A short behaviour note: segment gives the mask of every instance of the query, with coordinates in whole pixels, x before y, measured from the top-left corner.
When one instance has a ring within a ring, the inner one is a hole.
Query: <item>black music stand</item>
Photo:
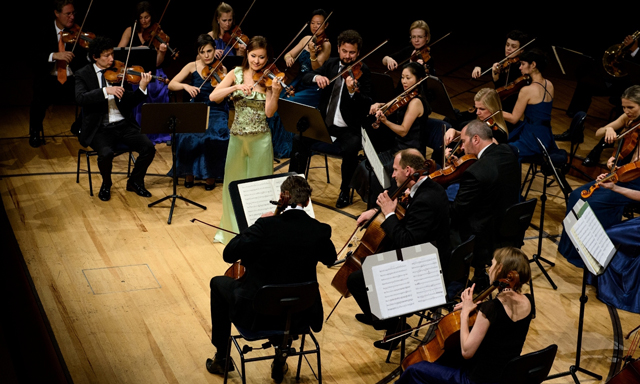
[[[423,83],[423,87],[426,94],[426,98],[430,105],[433,111],[450,119],[453,121],[457,120],[456,112],[452,104],[449,96],[444,85],[440,79],[434,76],[431,76]]]
[[[284,99],[279,99],[278,104],[278,113],[285,129],[289,132],[303,136],[330,144],[333,143],[327,129],[324,119],[321,114],[319,109],[315,107]]]
[[[208,105],[204,103],[146,103],[142,105],[142,122],[141,120],[142,133],[149,134],[163,134],[170,133],[172,142],[176,144],[176,133],[204,133],[208,127],[209,111]],[[171,224],[176,199],[180,199],[186,202],[206,210],[206,206],[202,205],[178,195],[176,191],[178,180],[176,165],[177,161],[176,152],[176,145],[171,146],[172,155],[173,193],[149,204],[148,208],[168,199],[172,199],[170,211],[167,224]]]
[[[391,100],[397,96],[396,88],[394,85],[393,80],[391,76],[387,74],[372,72],[371,75],[371,80],[373,92],[372,93],[372,101],[387,100]]]
[[[156,68],[156,64],[157,54],[156,50],[151,49],[145,46],[131,48],[128,62],[129,66],[134,64],[141,66],[147,71],[149,71]],[[129,47],[114,47],[114,59],[126,64],[127,61],[127,56],[129,51]]]

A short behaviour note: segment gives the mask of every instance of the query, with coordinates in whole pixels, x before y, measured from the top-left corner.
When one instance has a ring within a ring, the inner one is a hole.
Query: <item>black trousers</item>
[[[239,281],[225,276],[216,276],[211,279],[210,284],[210,303],[212,326],[212,331],[211,342],[216,348],[221,357],[225,356],[231,329],[231,309],[235,302],[235,297],[234,292],[240,285]]]
[[[63,85],[58,81],[56,76],[49,75],[35,80],[33,88],[33,95],[30,107],[29,134],[33,135],[43,131],[43,121],[46,115],[46,112],[49,106],[55,103],[66,102],[75,104],[75,80],[74,76],[69,76]]]
[[[337,138],[332,144],[339,152],[342,158],[341,171],[342,180],[340,189],[345,193],[349,191],[349,186],[354,173],[358,164],[358,154],[361,148],[361,137],[359,133],[359,127],[357,130],[349,127],[343,127],[331,126],[328,131],[330,135]],[[313,139],[296,135],[293,139],[289,171],[304,174],[311,151],[311,146],[319,141]]]
[[[153,159],[156,152],[155,147],[146,135],[140,133],[140,128],[126,120],[121,121],[109,126],[99,128],[94,137],[90,145],[98,154],[98,166],[104,183],[108,185],[112,184],[111,176],[112,170],[112,163],[115,151],[119,145],[123,144],[139,154],[131,174],[129,182],[144,185],[144,180],[147,170]]]

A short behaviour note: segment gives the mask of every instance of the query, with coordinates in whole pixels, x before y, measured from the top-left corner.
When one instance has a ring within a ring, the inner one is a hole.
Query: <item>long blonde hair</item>
[[[213,19],[212,24],[212,33],[214,40],[218,39],[220,36],[220,26],[218,22],[218,19],[222,13],[227,13],[231,12],[234,19],[235,17],[234,12],[232,7],[228,4],[224,2],[221,2],[216,9]]]
[[[498,94],[494,89],[490,88],[481,88],[476,94],[473,101],[478,101],[484,104],[491,114],[495,113],[497,111],[501,111],[492,117],[494,120],[501,129],[508,135],[509,133],[506,122],[505,122],[502,111],[502,104],[500,98]]]

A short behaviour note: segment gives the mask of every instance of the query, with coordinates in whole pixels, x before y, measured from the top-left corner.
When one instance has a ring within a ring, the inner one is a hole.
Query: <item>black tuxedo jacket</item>
[[[308,216],[306,212],[295,209],[286,211],[279,215],[258,219],[254,224],[232,239],[224,249],[223,257],[226,262],[232,263],[238,260],[246,267],[246,271],[235,293],[235,305],[230,309],[231,317],[235,323],[255,329],[268,329],[270,323],[277,320],[262,317],[252,311],[252,300],[258,289],[267,284],[288,284],[312,281],[317,281],[316,266],[318,261],[330,267],[336,260],[336,251],[331,239],[331,227]],[[317,302],[304,316],[316,332],[322,328],[323,312],[319,291]]]
[[[398,249],[430,242],[438,249],[439,256],[443,273],[447,276],[449,259],[451,254],[448,203],[447,195],[443,187],[427,177],[419,186],[407,208],[403,219],[399,220],[397,215],[390,215],[380,226],[392,242],[390,249]]]
[[[358,81],[359,87],[359,91],[350,96],[345,83],[345,87],[343,85],[339,107],[343,118],[349,128],[357,131],[357,135],[360,135],[360,128],[362,121],[367,115],[372,103],[371,94],[372,90],[371,73],[366,64],[362,63],[362,74]],[[315,75],[324,76],[331,80],[338,74],[340,59],[336,57],[328,59],[321,67],[313,71],[307,72],[302,79],[304,85],[310,85],[314,84],[313,79]],[[335,81],[328,86],[321,90],[319,108],[324,119],[326,114],[332,91]]]
[[[471,235],[476,235],[476,252],[483,253],[474,257],[491,257],[501,220],[507,208],[519,201],[520,178],[521,174],[518,160],[508,144],[490,144],[480,158],[461,175],[459,192],[450,207],[451,220],[459,231],[463,242]]]
[[[35,53],[34,63],[36,67],[34,73],[37,79],[41,79],[51,74],[52,69],[54,68],[55,62],[49,62],[49,55],[52,53],[58,52],[58,38],[54,23],[54,21],[51,21],[48,27],[45,28],[45,41]],[[81,47],[78,43],[73,50],[73,43],[68,43],[64,45],[66,51],[73,51],[75,56],[73,60],[71,61],[70,66],[74,74],[81,68],[89,64],[89,60],[87,57],[87,50]]]
[[[80,144],[87,148],[90,144],[99,127],[103,125],[103,120],[108,112],[108,101],[105,97],[102,88],[101,88],[93,65],[87,65],[76,72],[75,92],[77,104],[82,107],[82,125],[79,137]],[[135,91],[126,89],[122,99],[115,98],[117,107],[121,113],[130,124],[139,128],[133,117],[133,109],[147,98],[146,94],[139,89]]]

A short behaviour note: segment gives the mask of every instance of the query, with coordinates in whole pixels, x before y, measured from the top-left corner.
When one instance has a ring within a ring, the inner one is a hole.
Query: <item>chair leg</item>
[[[90,157],[88,152],[86,153],[87,165],[87,171],[89,183],[90,192],[90,196],[94,196],[92,186],[92,180],[90,164]]]
[[[325,161],[325,166],[327,179],[327,183],[330,183],[329,173],[328,164],[328,159],[326,154],[324,155]]]
[[[301,366],[303,355],[305,338],[306,336],[307,335],[303,334],[301,339],[300,352],[297,369],[296,377],[296,381],[299,381],[300,377]]]
[[[132,152],[129,152],[128,163],[127,179],[128,178],[129,178],[131,173],[131,169],[132,161],[135,165],[135,159],[132,154]]]
[[[307,159],[307,162],[305,170],[305,179],[309,180],[309,174],[311,158],[313,155],[314,154],[310,153]]]
[[[76,179],[76,183],[79,183],[80,164],[81,160],[82,150],[79,150],[78,153],[77,170]]]

